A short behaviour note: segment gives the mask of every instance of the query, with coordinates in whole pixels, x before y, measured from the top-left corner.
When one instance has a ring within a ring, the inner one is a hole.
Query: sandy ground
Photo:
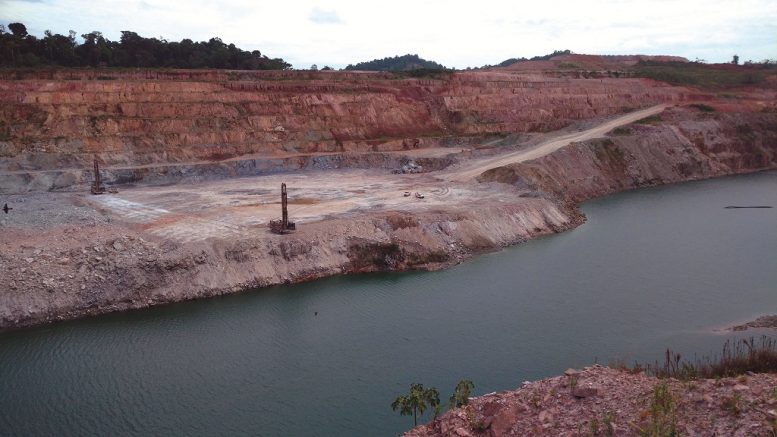
[[[148,233],[156,237],[184,243],[215,238],[228,238],[245,234],[280,216],[280,184],[287,183],[289,193],[289,213],[294,222],[305,223],[334,217],[386,210],[416,212],[485,201],[490,204],[506,201],[504,187],[475,183],[473,179],[488,169],[541,157],[574,142],[601,136],[614,128],[660,112],[666,107],[659,105],[612,119],[589,129],[577,132],[552,135],[549,139],[529,148],[491,157],[467,160],[442,171],[419,174],[395,174],[382,170],[345,170],[292,173],[181,185],[129,188],[118,193],[98,196],[74,195],[104,213],[142,233]],[[417,151],[418,156],[438,156],[441,150]],[[415,193],[422,193],[424,199],[416,198]],[[515,193],[510,191],[509,196],[514,200]]]

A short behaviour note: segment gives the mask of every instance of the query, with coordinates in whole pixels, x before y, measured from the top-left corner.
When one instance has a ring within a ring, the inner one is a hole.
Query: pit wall
[[[693,96],[689,90],[636,78],[609,78],[583,79],[503,72],[458,73],[425,79],[401,79],[386,73],[303,72],[138,71],[56,70],[33,72],[1,72],[0,77],[0,172],[20,171],[89,169],[95,155],[103,166],[130,166],[217,161],[251,155],[267,157],[289,154],[369,152],[384,152],[436,146],[435,138],[554,130],[579,120],[607,116],[660,103],[677,103]]]
[[[542,158],[525,163],[489,170],[479,177],[480,182],[499,182],[534,188],[559,201],[575,204],[593,198],[624,190],[777,168],[777,112],[743,112],[729,113],[700,111],[691,107],[676,107],[665,110],[657,119],[645,124],[636,123],[609,133],[609,137],[572,144]]]

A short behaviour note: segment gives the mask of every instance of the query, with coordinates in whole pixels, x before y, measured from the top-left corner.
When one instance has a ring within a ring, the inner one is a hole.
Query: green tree
[[[12,32],[15,37],[22,38],[26,37],[28,33],[25,25],[21,23],[16,22],[8,24],[8,29]]]
[[[469,398],[474,387],[474,383],[469,380],[460,380],[456,386],[453,395],[449,398],[449,404],[450,408],[457,408],[468,404]]]
[[[739,56],[735,54],[734,56],[733,54],[732,63],[734,65],[739,65]]]
[[[399,410],[401,415],[413,415],[414,422],[414,426],[417,426],[417,418],[418,414],[423,415],[427,408],[435,408],[439,406],[440,402],[439,397],[439,393],[435,387],[424,389],[423,384],[411,383],[409,394],[398,396],[391,405],[393,411]]]
[[[25,25],[21,23],[11,23],[7,25],[0,24],[0,66],[26,66],[55,65],[73,67],[93,66],[143,68],[210,68],[264,70],[287,70],[291,68],[290,64],[279,58],[270,59],[258,50],[244,51],[232,44],[226,44],[219,38],[213,38],[208,41],[196,42],[186,38],[180,42],[170,42],[163,38],[145,38],[132,31],[122,31],[120,41],[110,41],[98,31],[82,34],[83,44],[76,43],[76,32],[71,30],[67,35],[55,34],[47,30],[41,40],[29,34]]]

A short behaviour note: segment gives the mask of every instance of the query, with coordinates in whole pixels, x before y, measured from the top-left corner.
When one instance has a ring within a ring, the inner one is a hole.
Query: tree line
[[[438,63],[421,58],[416,54],[408,54],[401,56],[388,57],[381,59],[376,59],[371,61],[358,63],[354,65],[350,64],[344,68],[346,70],[373,71],[394,71],[429,70],[444,70],[447,68]]]
[[[279,58],[269,58],[258,50],[245,51],[216,37],[200,42],[184,39],[179,42],[166,40],[162,38],[145,38],[132,31],[122,31],[119,41],[111,41],[98,31],[94,31],[81,35],[82,43],[77,42],[76,32],[72,30],[67,35],[55,34],[48,30],[44,32],[44,37],[40,38],[29,34],[24,24],[16,22],[5,26],[0,23],[0,67],[38,67],[51,66],[74,67],[177,68],[187,69],[194,68],[257,70],[279,70],[290,69],[292,65]]]

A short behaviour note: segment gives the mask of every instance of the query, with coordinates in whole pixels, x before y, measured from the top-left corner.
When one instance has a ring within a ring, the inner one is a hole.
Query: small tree
[[[413,414],[414,426],[417,426],[417,418],[418,414],[422,415],[428,407],[435,408],[440,405],[439,392],[433,387],[425,390],[422,384],[413,383],[410,387],[410,392],[406,395],[399,395],[391,405],[393,411],[399,410],[402,416]]]
[[[472,381],[464,379],[466,380],[460,380],[456,386],[453,394],[449,400],[449,406],[451,409],[460,407],[468,404],[469,398],[474,387],[474,383]]]
[[[739,63],[739,56],[735,54],[734,56],[733,54],[732,64],[734,65],[738,65]]]
[[[21,23],[16,22],[8,24],[8,29],[12,32],[14,36],[21,39],[22,38],[26,37],[28,34],[26,26]]]

